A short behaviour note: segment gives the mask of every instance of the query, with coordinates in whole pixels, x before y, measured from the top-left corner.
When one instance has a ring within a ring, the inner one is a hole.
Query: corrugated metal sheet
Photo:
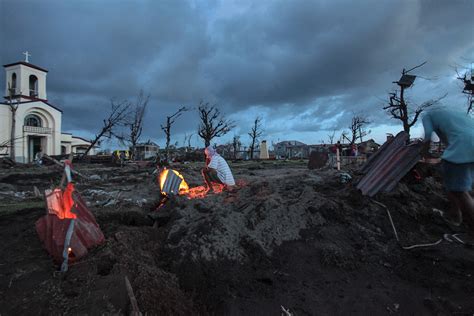
[[[373,155],[369,157],[366,163],[362,167],[361,172],[366,173],[372,168],[373,164],[374,164],[379,161],[379,156],[384,155],[387,153],[387,147],[389,152],[391,149],[397,148],[402,146],[406,143],[408,139],[408,135],[404,132],[400,132],[400,133],[396,135],[397,136],[393,138],[386,141]]]
[[[82,197],[76,192],[76,200],[75,208],[77,216],[73,233],[70,243],[73,256],[70,260],[76,260],[86,255],[89,248],[102,244],[105,240],[104,236],[92,213],[91,213]],[[62,263],[65,238],[71,219],[61,219],[57,216],[52,214],[47,214],[36,221],[36,230],[43,245],[57,263]]]
[[[414,167],[421,157],[420,153],[422,146],[422,142],[413,143],[406,145],[408,135],[404,132],[400,132],[395,138],[387,142],[381,147],[377,153],[373,155],[363,167],[362,170],[366,175],[357,183],[357,188],[361,191],[363,195],[373,196],[380,191],[384,192],[388,192],[394,189],[398,182]]]
[[[167,174],[166,179],[162,188],[161,191],[167,194],[178,194],[179,190],[182,180],[179,176],[174,173],[172,169],[171,168]]]

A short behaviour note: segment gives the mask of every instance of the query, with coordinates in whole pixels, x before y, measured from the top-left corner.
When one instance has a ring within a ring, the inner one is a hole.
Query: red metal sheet
[[[85,256],[90,248],[102,244],[105,239],[103,234],[93,215],[87,207],[81,196],[77,192],[75,208],[77,212],[77,216],[73,234],[71,238],[70,246],[72,253],[70,260],[73,261]],[[36,229],[40,239],[44,247],[57,263],[61,263],[63,260],[62,255],[64,247],[65,238],[71,219],[61,219],[52,214],[47,214],[39,219],[36,223]]]
[[[405,144],[409,136],[404,132],[400,132],[393,140],[386,142],[372,158],[363,166],[362,171],[366,173],[364,177],[357,183],[357,188],[361,191],[363,195],[373,196],[379,192],[388,192],[394,189],[397,184],[416,164],[421,158],[420,154],[422,146],[421,142],[412,143],[408,145]]]

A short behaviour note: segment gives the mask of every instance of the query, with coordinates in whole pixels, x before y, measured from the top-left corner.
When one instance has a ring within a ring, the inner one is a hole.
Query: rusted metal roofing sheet
[[[88,249],[101,244],[106,240],[95,218],[88,208],[87,205],[80,195],[76,192],[75,208],[77,215],[73,232],[70,243],[71,253],[74,256],[68,259],[73,260],[77,260],[84,256],[88,253]],[[37,220],[35,226],[40,239],[44,247],[50,254],[58,264],[63,261],[64,244],[69,226],[72,219],[60,219],[57,215],[47,214]]]
[[[366,175],[357,183],[357,188],[361,191],[363,195],[373,196],[379,192],[388,192],[394,189],[397,184],[416,164],[420,160],[422,144],[421,142],[412,143],[406,146],[408,135],[404,132],[400,132],[395,138],[385,143],[367,162],[363,167],[361,171]]]
[[[379,156],[381,155],[385,155],[387,152],[387,148],[393,148],[391,149],[397,148],[402,146],[406,143],[408,139],[408,135],[404,132],[401,132],[391,139],[387,140],[373,155],[369,157],[365,165],[362,166],[361,172],[366,173],[371,169],[373,164],[379,161]]]

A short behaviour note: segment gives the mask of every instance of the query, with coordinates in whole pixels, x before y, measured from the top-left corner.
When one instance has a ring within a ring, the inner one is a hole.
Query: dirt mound
[[[450,228],[433,212],[433,208],[446,209],[447,203],[441,185],[434,177],[427,177],[421,183],[408,176],[392,193],[379,195],[375,198],[388,206],[400,237],[400,245],[396,240],[386,211],[371,199],[363,196],[350,184],[341,184],[339,173],[329,170],[314,171],[298,170],[270,175],[262,171],[261,175],[236,192],[208,196],[205,200],[184,201],[174,209],[178,216],[168,224],[170,231],[164,243],[163,265],[179,277],[181,287],[188,292],[197,293],[195,299],[202,313],[235,313],[240,314],[279,313],[281,304],[298,314],[385,313],[423,311],[429,313],[450,313],[474,310],[474,304],[463,291],[453,295],[444,294],[447,289],[453,290],[458,287],[474,289],[469,283],[452,275],[473,275],[474,254],[462,245],[444,240],[436,247],[404,250],[399,247],[433,242],[443,238],[443,234],[464,233],[464,228]]]
[[[235,192],[223,194],[210,194],[205,199],[182,202],[181,207],[176,208],[179,219],[173,221],[171,229],[167,239],[167,247],[178,252],[182,258],[197,260],[209,260],[223,259],[241,261],[249,257],[243,244],[252,244],[262,249],[269,257],[274,249],[285,241],[300,239],[300,230],[322,225],[326,222],[319,212],[311,212],[310,206],[314,207],[326,203],[326,199],[312,188],[316,185],[321,184],[322,178],[318,176],[303,177],[302,172],[295,173],[286,177],[284,185],[280,182],[272,182],[264,179],[254,182],[239,189]]]
[[[165,210],[153,214],[159,189],[152,184],[150,172],[137,173],[130,169],[96,167],[80,171],[99,175],[96,180],[78,184],[106,237],[106,243],[91,251],[87,257],[71,265],[68,274],[58,274],[51,260],[42,248],[34,229],[34,222],[45,213],[41,203],[28,197],[6,199],[0,215],[1,260],[0,289],[0,313],[7,315],[20,314],[128,314],[130,306],[124,280],[126,275],[130,281],[142,313],[183,315],[196,314],[281,314],[281,305],[296,315],[333,314],[472,314],[474,310],[473,292],[474,250],[459,243],[442,239],[444,234],[465,233],[465,227],[448,227],[432,209],[446,209],[447,201],[437,174],[423,171],[424,180],[407,176],[392,193],[379,195],[374,198],[388,207],[399,235],[400,245],[396,240],[386,210],[371,199],[363,196],[350,183],[342,184],[338,172],[331,170],[308,171],[305,162],[259,163],[242,162],[231,166],[237,179],[246,185],[235,191],[209,195],[203,199],[189,200],[183,197],[171,200]],[[202,184],[199,171],[201,164],[176,166],[191,186]],[[20,179],[12,177],[5,189],[11,190],[26,187],[27,175]],[[438,241],[441,237],[442,242],[432,247],[403,250],[401,246]],[[137,200],[148,200],[138,206]]]

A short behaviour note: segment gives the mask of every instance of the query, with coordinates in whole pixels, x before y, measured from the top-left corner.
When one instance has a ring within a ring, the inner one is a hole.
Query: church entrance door
[[[36,154],[42,150],[42,141],[41,141],[43,137],[37,136],[28,136],[28,162],[33,162],[35,158]]]

